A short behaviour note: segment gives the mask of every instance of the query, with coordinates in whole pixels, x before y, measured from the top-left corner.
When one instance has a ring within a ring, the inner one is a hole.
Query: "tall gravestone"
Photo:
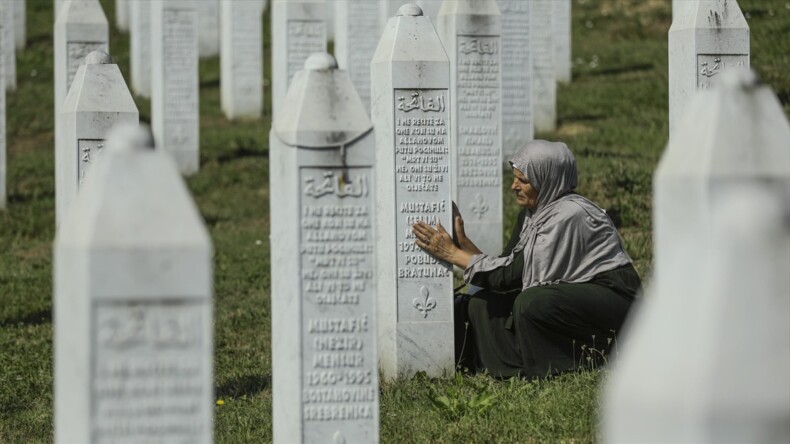
[[[78,69],[70,90],[64,102],[60,119],[62,125],[55,155],[56,163],[56,220],[61,221],[76,197],[82,184],[104,149],[106,136],[115,125],[123,123],[134,124],[139,123],[139,113],[118,66],[114,64],[106,53],[97,51],[89,54],[85,59],[85,64]]]
[[[749,72],[724,73],[718,85],[693,97],[659,164],[654,181],[654,221],[655,269],[650,294],[633,320],[607,388],[605,434],[609,442],[636,442],[648,437],[655,442],[787,442],[790,437],[790,301],[790,225],[790,125],[778,100],[767,86],[760,86]],[[724,202],[741,202],[735,208]]]
[[[171,159],[159,149],[154,149],[150,135],[142,128],[120,127],[109,136],[107,148],[64,220],[54,243],[54,407],[55,443],[144,442],[212,443],[213,428],[212,247],[209,234],[187,189]]]
[[[554,4],[554,0],[530,0],[531,29],[530,31],[533,68],[533,119],[535,131],[554,131],[556,127],[556,77],[553,26],[552,19]]]
[[[376,205],[378,218],[376,251],[379,339],[379,354],[383,375],[389,379],[424,371],[430,376],[439,376],[454,371],[453,307],[453,281],[451,264],[437,261],[417,247],[410,227],[420,220],[433,225],[440,223],[452,233],[451,153],[452,133],[449,59],[431,22],[415,4],[405,4],[386,25],[371,65],[372,118],[376,129],[376,163],[379,179],[376,186]]]
[[[6,123],[6,95],[5,88],[0,88],[0,210],[5,209],[7,202],[7,146]],[[0,53],[0,85],[4,85],[4,59]],[[3,42],[4,38],[2,29],[0,29],[0,48],[3,48]],[[0,21],[0,28],[2,24]]]
[[[221,106],[226,116],[231,119],[242,117],[258,118],[261,114],[263,106],[263,56],[262,3],[258,1],[237,2],[225,1],[220,3],[221,27],[221,52],[220,56],[221,70]]]
[[[2,31],[4,35],[3,42],[3,46],[0,50],[4,58],[5,84],[6,90],[16,90],[16,52],[14,24],[15,20],[15,4],[11,1],[5,0],[0,3],[0,19],[3,22]]]
[[[26,47],[26,0],[14,0],[14,14],[15,22],[14,26],[15,34],[15,43],[17,51],[22,50]]]
[[[309,56],[302,70],[294,78],[282,111],[275,120],[270,135],[270,206],[283,216],[271,221],[272,261],[272,370],[274,443],[319,442],[378,442],[378,369],[376,339],[375,230],[377,213],[374,204],[376,180],[373,125],[347,73],[338,69],[334,58],[325,52]]]
[[[554,30],[555,73],[557,82],[567,83],[571,81],[572,52],[571,51],[571,0],[553,0],[554,11],[553,9],[552,19]]]
[[[130,28],[129,23],[130,18],[129,13],[130,3],[140,0],[115,0],[115,11],[116,27],[123,32],[128,32]]]
[[[335,16],[336,23],[335,32],[334,50],[339,66],[348,72],[357,91],[362,100],[366,110],[370,111],[370,64],[380,36],[379,15],[379,5],[369,0],[342,0],[334,3],[337,10]]]
[[[130,29],[130,52],[131,84],[132,88],[136,94],[147,98],[151,97],[151,1],[131,1],[129,4],[130,9],[129,13]]]
[[[272,38],[272,108],[274,119],[278,115],[279,109],[283,106],[287,90],[293,77],[297,71],[301,70],[306,59],[313,53],[326,51],[327,47],[326,14],[324,10],[327,6],[325,0],[274,0],[271,18]]]
[[[197,13],[194,2],[189,0],[158,0],[151,3],[151,107],[152,127],[157,143],[173,156],[181,172],[185,174],[192,174],[199,170],[199,107]]]
[[[502,30],[501,39],[503,95],[502,99],[503,163],[508,166],[507,161],[527,142],[534,139],[533,108],[533,80],[531,38],[531,2],[518,0],[497,0],[501,15],[501,24]]]
[[[693,0],[681,7],[669,31],[669,125],[671,137],[677,122],[683,118],[687,105],[698,90],[709,89],[717,83],[720,74],[726,67],[737,67],[748,69],[750,65],[750,35],[749,26],[735,0]]]
[[[211,57],[219,55],[220,49],[220,17],[219,4],[220,0],[194,0],[192,2],[197,9],[198,19],[198,30],[199,56],[202,58]],[[249,3],[249,1],[239,2],[236,0],[237,3]]]
[[[499,254],[502,249],[502,68],[500,12],[495,0],[459,0],[445,3],[438,18],[438,29],[451,63],[451,95],[453,99],[451,109],[451,127],[455,148],[450,152],[454,183],[453,198],[464,217],[466,232],[479,248],[490,254]]]

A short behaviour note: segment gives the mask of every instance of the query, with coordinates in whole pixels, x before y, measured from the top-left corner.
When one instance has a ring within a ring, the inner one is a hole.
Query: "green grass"
[[[582,0],[573,2],[574,82],[559,87],[559,130],[538,136],[566,141],[577,155],[580,174],[579,191],[604,207],[620,209],[623,223],[621,233],[641,275],[648,280],[652,269],[651,177],[667,140],[667,35],[671,14],[668,0]],[[230,122],[223,118],[219,105],[219,64],[217,58],[201,61],[201,172],[187,180],[211,233],[215,248],[215,392],[225,404],[216,407],[215,439],[219,442],[266,442],[272,440],[269,287],[268,141],[269,113],[258,121]],[[18,54],[18,90],[8,94],[8,210],[0,213],[0,425],[0,442],[46,442],[52,440],[52,389],[51,246],[54,236],[54,208],[52,0],[28,0],[28,49]],[[381,387],[381,436],[383,442],[595,442],[598,428],[598,392],[606,372],[582,372],[545,382],[498,381],[482,376],[438,380],[422,377],[385,383]],[[741,8],[750,15],[752,65],[778,95],[790,116],[790,4],[784,0],[740,0]],[[129,73],[128,37],[113,31],[110,50],[124,73]],[[517,210],[509,193],[505,198],[507,233]],[[142,121],[150,120],[150,102],[137,97]],[[107,17],[114,17],[114,0],[102,0]],[[265,47],[269,55],[268,34]]]

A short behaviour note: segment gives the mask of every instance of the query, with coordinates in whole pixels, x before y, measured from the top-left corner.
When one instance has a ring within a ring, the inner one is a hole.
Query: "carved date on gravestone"
[[[303,69],[305,60],[315,52],[325,52],[325,22],[313,20],[292,20],[288,22],[287,64],[288,68],[288,86],[296,72]]]
[[[199,141],[193,140],[195,132],[191,129],[197,125],[197,74],[196,15],[195,11],[178,9],[165,9],[163,13],[164,29],[163,60],[166,65],[164,71],[164,116],[168,149],[189,148],[196,147]]]
[[[302,311],[303,413],[305,422],[304,437],[307,442],[323,441],[345,423],[358,420],[369,424],[376,413],[377,389],[374,376],[377,369],[375,354],[375,328],[372,324],[376,301],[373,295],[374,255],[372,182],[372,168],[305,167],[300,169],[301,194],[300,199],[300,244]]]
[[[108,49],[106,43],[100,42],[69,42],[67,45],[67,56],[66,60],[67,66],[67,92],[71,85],[78,69],[80,65],[84,63],[85,58],[90,52],[102,50],[106,52]]]
[[[89,169],[96,159],[102,152],[105,143],[103,139],[78,139],[78,184],[81,185],[84,181]]]
[[[204,353],[208,352],[203,331],[205,317],[209,316],[207,305],[173,300],[169,302],[141,302],[97,303],[93,310],[95,334],[94,357],[92,361],[93,437],[94,442],[142,441],[159,440],[188,442],[199,438],[205,433],[206,421],[210,419],[210,405],[205,405],[207,371]]]
[[[457,49],[457,87],[458,125],[459,131],[457,143],[458,149],[458,169],[457,173],[458,197],[458,206],[466,213],[475,213],[475,220],[492,220],[496,215],[488,211],[488,201],[494,202],[501,194],[501,167],[500,122],[501,82],[499,36],[458,36]]]
[[[398,307],[398,322],[432,321],[436,318],[445,319],[449,316],[450,305],[447,300],[432,304],[431,293],[445,294],[441,291],[434,291],[442,286],[451,274],[451,266],[435,259],[417,247],[411,226],[419,220],[434,226],[440,222],[448,231],[452,228],[448,216],[450,190],[450,161],[448,128],[450,128],[448,91],[444,89],[395,89],[395,127],[394,148],[396,175],[396,221]]]
[[[744,54],[739,55],[707,54],[698,54],[697,59],[697,86],[699,90],[709,89],[717,85],[720,73],[727,68],[743,68],[748,69],[749,65],[749,56]]]

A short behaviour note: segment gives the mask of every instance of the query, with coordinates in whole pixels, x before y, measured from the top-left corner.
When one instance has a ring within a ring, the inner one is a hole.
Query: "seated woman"
[[[456,309],[456,325],[461,327],[461,337],[456,336],[456,349],[461,345],[465,352],[459,358],[462,365],[475,371],[486,370],[495,377],[542,378],[585,366],[599,365],[611,346],[641,285],[639,278],[615,228],[604,211],[592,202],[572,191],[577,185],[576,159],[565,144],[537,140],[528,143],[510,161],[515,178],[511,187],[522,210],[508,245],[499,257],[483,254],[466,235],[460,215],[454,217],[455,241],[440,224],[435,228],[423,223],[413,225],[417,246],[435,257],[463,268],[465,282],[481,289]],[[469,331],[463,334],[464,325],[469,325]]]

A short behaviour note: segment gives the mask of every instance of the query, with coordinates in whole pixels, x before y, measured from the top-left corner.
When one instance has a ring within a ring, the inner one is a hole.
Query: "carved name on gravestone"
[[[451,113],[452,129],[456,147],[451,153],[453,169],[455,175],[453,197],[463,215],[466,232],[480,249],[491,254],[498,254],[502,249],[502,118],[501,34],[500,13],[495,0],[460,0],[446,4],[442,9],[438,19],[438,30],[451,61],[451,92],[455,98]]]
[[[105,52],[93,52],[86,57],[85,64],[80,66],[65,101],[60,119],[63,125],[59,134],[61,139],[57,145],[59,149],[56,153],[56,168],[59,172],[56,176],[56,208],[58,220],[62,220],[75,198],[79,189],[96,160],[103,152],[106,136],[113,126],[120,123],[135,124],[139,123],[139,113],[118,66],[114,64]]]
[[[502,104],[503,160],[504,165],[526,142],[534,139],[533,111],[533,78],[531,40],[530,35],[531,29],[530,8],[531,2],[518,0],[497,0],[501,13],[501,25],[502,79],[503,89]]]
[[[535,131],[554,131],[556,127],[556,77],[553,29],[552,23],[553,5],[553,0],[535,0],[530,2],[531,26],[531,44],[533,67],[533,115]]]
[[[272,220],[272,333],[274,441],[283,443],[306,442],[378,442],[378,369],[376,339],[375,231],[375,141],[371,122],[348,74],[340,70],[331,55],[317,52],[305,62],[305,69],[296,75],[284,106],[271,131],[270,206],[283,216]]]
[[[327,48],[326,19],[325,10],[327,6],[325,0],[274,0],[271,17],[272,23],[272,114],[276,118],[285,98],[286,93],[292,78],[297,71],[301,70],[305,61],[309,55],[318,52],[325,52]]]
[[[199,168],[199,120],[197,22],[197,14],[193,2],[189,0],[163,0],[152,3],[151,39],[152,99],[151,106],[152,128],[158,144],[172,155],[182,173],[189,174],[197,172]]]
[[[431,376],[440,376],[453,371],[454,359],[453,336],[452,278],[451,265],[437,261],[416,246],[411,227],[418,220],[434,225],[440,222],[451,232],[451,193],[450,148],[452,141],[450,111],[451,106],[449,60],[438,36],[430,21],[415,4],[407,4],[387,23],[371,65],[372,118],[376,128],[376,164],[381,178],[376,185],[377,214],[379,218],[376,248],[379,309],[379,352],[382,372],[388,378],[410,375],[422,370]]]
[[[220,52],[220,0],[193,0],[193,4],[197,10],[198,20],[198,48],[200,58],[217,56]],[[250,3],[249,1],[241,2],[235,0],[236,3]],[[257,4],[257,0],[253,2]]]
[[[247,117],[256,118],[261,115],[263,104],[263,57],[262,4],[258,1],[237,2],[225,1],[220,4],[221,25],[221,52],[220,56],[221,72],[221,106],[227,118]]]
[[[54,245],[54,287],[55,439],[56,443],[165,442],[211,443],[213,433],[212,248],[209,235],[183,181],[168,155],[154,148],[150,134],[141,128],[120,126],[109,135],[107,147],[63,221]]]
[[[0,19],[3,23],[2,31],[4,35],[3,42],[2,54],[4,58],[5,84],[6,90],[16,90],[16,61],[15,28],[15,20],[14,16],[15,4],[11,1],[5,0],[0,3]]]
[[[654,442],[786,442],[790,437],[787,422],[790,418],[790,298],[790,255],[790,226],[786,223],[790,214],[790,125],[779,101],[769,87],[757,84],[755,75],[744,71],[724,73],[719,84],[694,96],[661,158],[654,180],[655,274],[649,295],[635,318],[607,389],[605,433],[609,442],[635,442],[649,435]],[[735,197],[741,204],[733,207],[724,204]],[[688,365],[676,366],[677,359],[682,359]],[[730,233],[719,228],[736,228]]]
[[[553,0],[554,11],[553,9],[552,19],[554,31],[555,65],[555,73],[557,81],[567,83],[571,81],[571,62],[572,58],[571,49],[571,0]]]
[[[379,15],[379,5],[369,0],[344,0],[335,2],[336,12],[335,41],[334,48],[339,66],[348,72],[368,112],[370,108],[370,64],[380,36]]]
[[[15,44],[17,50],[23,50],[26,46],[26,0],[14,0],[14,16]]]
[[[151,94],[151,1],[132,1],[129,3],[130,11],[130,49],[131,83],[132,87],[136,94],[145,97],[150,98]]]
[[[677,122],[683,118],[687,105],[698,90],[708,89],[716,84],[724,68],[733,67],[748,69],[750,65],[750,34],[749,27],[735,0],[695,0],[686,2],[680,7],[669,31],[669,124],[671,137]]]

